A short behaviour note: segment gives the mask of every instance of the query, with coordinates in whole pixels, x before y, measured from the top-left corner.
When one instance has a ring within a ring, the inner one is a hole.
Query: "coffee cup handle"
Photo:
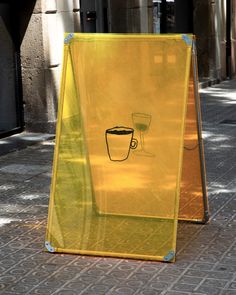
[[[130,147],[132,149],[136,149],[138,145],[138,140],[134,138],[133,138],[131,142]]]

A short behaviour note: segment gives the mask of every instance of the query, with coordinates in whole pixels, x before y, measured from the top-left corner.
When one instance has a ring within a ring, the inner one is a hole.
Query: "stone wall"
[[[59,86],[64,39],[64,32],[72,32],[80,30],[80,25],[79,0],[37,0],[33,13],[21,46],[22,76],[24,104],[24,117],[27,130],[38,132],[54,132],[57,110],[57,105],[59,90]]]
[[[55,132],[55,126],[57,110],[57,104],[59,93],[59,87],[62,59],[64,32],[77,32],[81,30],[80,9],[80,0],[37,0],[37,1],[21,46],[22,75],[23,81],[24,113],[24,117],[26,125],[26,130],[38,132]],[[226,78],[226,4],[226,0],[193,0],[193,16],[194,32],[197,37],[198,60],[199,66],[199,77],[203,80],[221,80]],[[85,14],[87,10],[92,8],[96,9],[99,16],[96,21],[96,27],[97,31],[102,31],[104,26],[102,16],[104,5],[108,5],[108,13],[109,31],[119,33],[150,33],[153,29],[153,7],[152,0],[110,0],[106,1],[98,0],[89,0],[84,2],[81,11]],[[232,74],[236,72],[235,62],[236,50],[236,20],[235,16],[236,10],[236,1],[232,1]]]
[[[59,88],[62,59],[64,32],[78,32],[81,30],[80,9],[80,0],[37,0],[36,4],[23,40],[21,47],[22,75],[24,104],[24,117],[26,130],[37,132],[55,132],[55,125],[57,113],[57,104],[59,93]],[[109,0],[110,16],[110,32],[152,32],[152,0]],[[97,31],[102,31],[103,24],[101,18],[104,2],[100,0],[84,1],[81,9],[84,17],[87,11],[94,7],[101,12],[97,11],[97,19],[96,23]],[[89,23],[86,23],[86,28],[89,29]]]

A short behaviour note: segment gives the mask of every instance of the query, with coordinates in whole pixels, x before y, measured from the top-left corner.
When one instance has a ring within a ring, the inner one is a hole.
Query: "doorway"
[[[23,131],[24,126],[22,85],[21,72],[20,47],[23,39],[36,2],[36,0],[0,0],[0,79],[0,137],[5,137]]]
[[[11,15],[10,4],[6,1],[0,1],[0,40],[1,44],[0,49],[0,137],[3,137],[21,130],[22,126],[22,117],[21,113],[22,111],[20,102],[18,98],[19,92],[18,86],[19,78],[17,72],[18,68],[17,53],[12,37],[12,32]]]

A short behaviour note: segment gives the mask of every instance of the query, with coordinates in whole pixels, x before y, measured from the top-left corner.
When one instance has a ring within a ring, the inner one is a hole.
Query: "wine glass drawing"
[[[133,152],[137,155],[143,156],[154,157],[154,154],[150,153],[151,152],[146,151],[145,146],[144,134],[148,132],[150,126],[152,117],[151,116],[150,114],[140,113],[132,113],[132,122],[133,120],[134,127],[139,133],[140,141],[139,139],[139,144],[140,148]]]

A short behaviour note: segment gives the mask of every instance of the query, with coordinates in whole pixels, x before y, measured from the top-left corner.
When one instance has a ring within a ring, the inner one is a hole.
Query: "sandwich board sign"
[[[197,71],[195,41],[193,35],[113,34],[67,34],[65,38],[63,68],[62,73],[52,180],[47,229],[45,246],[49,252],[57,252],[120,257],[173,262],[176,256],[177,220],[184,220],[205,223],[208,219],[208,210],[205,175],[204,154],[201,133],[201,124],[200,105],[197,86]]]

